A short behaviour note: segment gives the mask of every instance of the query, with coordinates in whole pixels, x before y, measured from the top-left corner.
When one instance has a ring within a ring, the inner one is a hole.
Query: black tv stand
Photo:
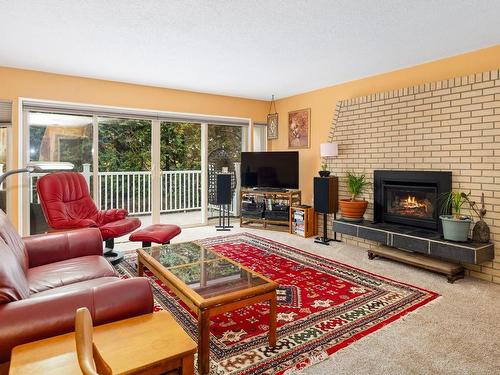
[[[288,189],[284,188],[277,188],[267,187],[269,188],[263,187],[255,187],[251,189],[254,191],[272,192],[288,192]]]

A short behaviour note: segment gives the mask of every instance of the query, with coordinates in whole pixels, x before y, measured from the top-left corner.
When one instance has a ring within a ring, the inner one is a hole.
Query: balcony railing
[[[100,192],[97,204],[100,209],[126,208],[131,215],[142,215],[151,214],[152,210],[151,191],[151,172],[99,172],[97,176],[98,180],[98,187]],[[189,170],[187,171],[163,171],[161,177],[161,189],[160,212],[164,213],[195,210],[201,209],[201,170]],[[36,180],[44,173],[32,173],[30,179],[31,203],[39,203],[36,187]],[[92,186],[92,175],[88,179],[89,186]]]
[[[148,215],[152,213],[151,172],[132,171],[134,172],[97,172],[99,193],[97,203],[99,209],[123,208],[127,209],[130,215]],[[166,213],[181,212],[201,209],[202,186],[201,181],[201,170],[185,170],[181,171],[162,171],[161,180],[160,213]],[[36,180],[45,173],[30,173],[30,203],[40,203],[36,189]],[[84,164],[82,174],[86,179],[88,186],[93,187],[93,177],[89,164]],[[237,205],[238,194],[234,194],[233,202],[230,208],[232,215],[237,215]],[[218,206],[209,205],[209,209],[217,210]]]

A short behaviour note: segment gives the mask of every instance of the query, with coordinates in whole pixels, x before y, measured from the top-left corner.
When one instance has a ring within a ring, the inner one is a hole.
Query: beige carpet
[[[368,260],[365,250],[341,243],[333,243],[329,246],[314,244],[313,239],[304,239],[287,233],[259,230],[234,228],[232,232],[246,231],[277,241],[403,282],[435,291],[442,295],[438,299],[382,329],[373,333],[366,337],[337,352],[327,360],[305,369],[303,374],[455,374],[500,374],[500,285],[493,284],[470,278],[461,279],[450,285],[443,276],[387,260]],[[174,242],[180,242],[227,234],[223,232],[216,232],[213,226],[184,229]],[[117,249],[134,248],[134,244],[121,244]]]

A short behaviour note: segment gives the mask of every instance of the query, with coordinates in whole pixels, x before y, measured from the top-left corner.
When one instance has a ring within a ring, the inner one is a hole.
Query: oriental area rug
[[[254,305],[216,316],[210,320],[210,373],[223,375],[234,374],[288,374],[326,359],[335,352],[372,333],[436,298],[439,294],[377,275],[279,243],[247,233],[198,240],[197,243],[238,262],[279,283],[277,318],[278,327],[277,346],[273,348],[268,347],[268,321],[269,306],[267,302]],[[168,310],[191,337],[197,342],[197,317],[156,278],[147,269],[145,275],[150,279],[154,292],[156,309]],[[117,271],[125,278],[136,275],[136,254],[132,252],[125,256],[125,260],[116,266]]]

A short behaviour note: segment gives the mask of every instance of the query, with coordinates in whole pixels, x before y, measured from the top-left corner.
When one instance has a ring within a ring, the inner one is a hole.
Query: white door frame
[[[99,183],[99,178],[98,174],[99,168],[98,158],[99,150],[98,146],[99,138],[99,133],[98,116],[93,114],[92,143],[92,172],[93,180],[92,178],[93,196],[94,202],[96,202],[96,205],[101,201]]]
[[[30,235],[30,224],[29,220],[30,216],[30,206],[29,177],[27,173],[20,173],[18,176],[18,195],[20,198],[18,201],[18,225],[19,231],[23,236]],[[29,159],[29,130],[25,128],[24,124],[28,124],[27,111],[24,111],[22,107],[22,102],[20,99],[18,106],[19,111],[18,116],[19,125],[18,128],[18,139],[22,141],[19,142],[18,159],[18,168],[21,168],[26,165]]]
[[[6,129],[6,162],[4,166],[4,173],[12,169],[13,152],[12,141],[12,124],[1,124],[0,128]],[[7,216],[10,218],[9,213],[14,205],[12,197],[12,190],[13,189],[9,188],[9,183],[6,181],[4,181],[4,186],[6,186],[6,208],[5,206]]]
[[[201,175],[201,193],[202,225],[207,225],[208,223],[208,165],[208,123],[201,123],[201,166],[202,170]]]
[[[152,223],[160,223],[161,199],[161,164],[160,166],[161,146],[160,142],[161,134],[161,124],[160,120],[153,120],[151,126],[151,185],[151,199],[152,211],[151,215]]]

